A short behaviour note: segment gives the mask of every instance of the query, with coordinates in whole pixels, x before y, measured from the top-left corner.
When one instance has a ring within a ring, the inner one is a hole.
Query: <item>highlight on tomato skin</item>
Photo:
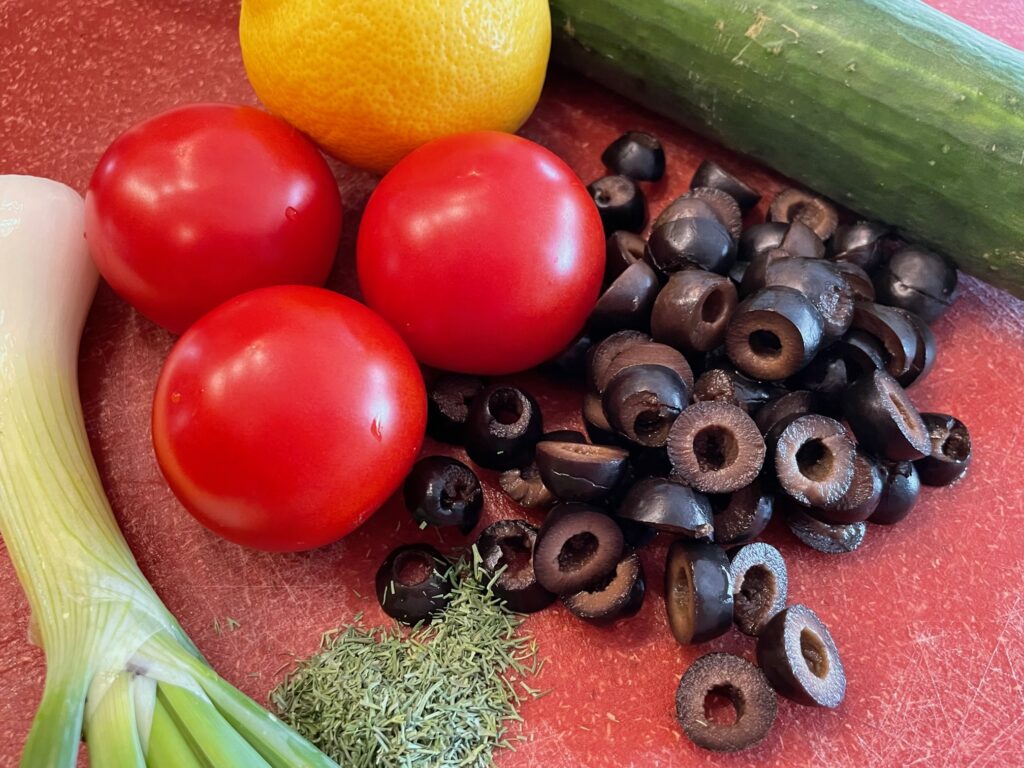
[[[201,524],[232,542],[268,551],[299,551],[326,545],[348,534],[366,520],[401,484],[419,453],[426,426],[426,394],[419,367],[403,341],[381,318],[359,302],[327,290],[303,286],[279,286],[256,290],[232,299],[200,319],[175,343],[157,383],[152,416],[153,440],[159,466],[175,495]]]
[[[342,228],[342,204],[336,180],[323,157],[307,138],[281,119],[252,107],[223,104],[193,104],[158,114],[131,127],[112,142],[96,166],[86,194],[86,234],[91,253],[102,275],[118,294],[148,318],[175,333],[181,333],[200,316],[235,295],[264,286],[280,284],[324,285],[333,264]]]
[[[568,346],[584,324],[598,297],[605,265],[602,221],[584,185],[564,162],[548,150],[521,137],[491,132],[475,132],[438,139],[412,152],[384,177],[366,205],[357,240],[357,272],[366,302],[396,328],[422,363],[449,371],[494,375],[526,370],[554,356]]]

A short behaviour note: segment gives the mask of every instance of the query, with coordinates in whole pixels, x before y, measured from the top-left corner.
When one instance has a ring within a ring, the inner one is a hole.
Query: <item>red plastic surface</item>
[[[841,650],[849,679],[848,698],[837,712],[817,711],[782,702],[777,725],[761,747],[739,756],[715,756],[688,745],[673,719],[673,696],[679,676],[693,658],[707,650],[729,649],[752,657],[752,643],[735,634],[700,648],[680,648],[668,634],[661,597],[662,542],[644,554],[652,589],[639,618],[613,630],[583,626],[558,606],[528,621],[549,663],[535,685],[552,693],[524,707],[526,743],[500,758],[501,766],[747,765],[966,766],[1019,765],[1024,744],[1024,607],[1019,586],[1024,578],[1024,475],[1020,432],[1024,422],[1024,303],[967,278],[961,301],[935,328],[942,348],[936,370],[912,394],[922,409],[951,411],[970,425],[977,455],[968,479],[949,491],[929,491],[911,518],[891,530],[872,528],[861,551],[834,559],[803,550],[785,531],[771,530],[790,564],[791,599],[812,605],[829,625]],[[393,543],[423,537],[397,504],[391,503],[353,536],[321,551],[285,556],[244,551],[207,533],[181,509],[157,470],[150,444],[148,417],[154,382],[173,337],[144,320],[102,287],[90,318],[81,353],[82,391],[92,445],[121,525],[147,577],[217,669],[243,690],[263,701],[292,655],[312,652],[323,632],[364,609],[370,620],[384,620],[372,596],[372,574]],[[0,172],[48,175],[82,189],[101,151],[121,129],[160,110],[192,100],[254,102],[238,53],[235,0],[121,0],[8,0],[0,3]],[[569,75],[553,75],[537,112],[523,132],[564,156],[586,181],[600,173],[599,150],[625,128],[649,128],[665,139],[671,167],[669,179],[650,190],[654,207],[684,189],[699,158],[708,155],[737,164],[727,153]],[[0,556],[0,765],[14,765],[42,688],[43,655],[27,643],[27,607],[7,559]],[[934,0],[934,4],[1017,47],[1024,47],[1020,0]],[[346,235],[331,285],[352,291],[352,245],[360,211],[375,179],[336,166],[346,205]],[[538,393],[550,428],[577,424],[578,390],[531,375],[522,378]],[[521,513],[495,491],[493,476],[487,475],[487,520]],[[781,180],[760,168],[749,169],[749,180],[770,194]],[[241,624],[228,632],[228,616]]]

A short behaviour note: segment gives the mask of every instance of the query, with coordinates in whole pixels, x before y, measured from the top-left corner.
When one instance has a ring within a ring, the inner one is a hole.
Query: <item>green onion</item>
[[[521,680],[540,669],[535,641],[519,631],[522,618],[508,611],[491,592],[475,551],[448,571],[453,588],[447,606],[431,623],[406,631],[396,625],[384,628],[364,628],[355,624],[324,635],[319,653],[301,663],[270,696],[284,720],[345,767],[394,766],[404,768],[435,766],[490,766],[497,748],[510,748],[522,736],[509,737],[510,723],[521,720],[517,710],[520,701],[541,695]]]
[[[334,762],[217,675],[206,663],[141,573],[116,523],[88,445],[77,387],[77,354],[82,328],[98,279],[83,238],[83,201],[77,193],[58,182],[26,176],[0,176],[0,529],[31,608],[38,641],[46,654],[47,672],[42,699],[27,740],[21,764],[28,768],[74,768],[84,726],[93,765],[102,767],[163,766],[334,766]]]

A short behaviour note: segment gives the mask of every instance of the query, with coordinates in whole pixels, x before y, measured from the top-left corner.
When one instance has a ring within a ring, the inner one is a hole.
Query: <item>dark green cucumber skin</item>
[[[555,58],[607,86],[688,127],[768,165],[865,216],[897,226],[909,237],[950,255],[964,270],[1024,298],[1024,55],[914,0],[551,0]]]

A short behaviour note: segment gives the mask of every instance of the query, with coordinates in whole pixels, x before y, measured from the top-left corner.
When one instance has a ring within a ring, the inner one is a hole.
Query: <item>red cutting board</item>
[[[830,624],[850,678],[847,700],[837,712],[817,711],[782,702],[776,726],[761,747],[739,756],[716,756],[696,749],[683,738],[673,718],[673,695],[681,672],[702,652],[725,649],[752,657],[752,643],[735,633],[701,648],[680,648],[666,630],[660,581],[664,542],[645,553],[650,592],[640,616],[616,629],[585,626],[557,606],[527,622],[548,662],[536,685],[552,693],[524,707],[526,743],[499,758],[501,766],[632,766],[693,765],[965,766],[1020,765],[1024,759],[1024,602],[1024,460],[1020,432],[1024,424],[1024,303],[967,278],[959,305],[935,326],[941,349],[936,371],[912,393],[920,408],[956,413],[972,430],[976,456],[969,477],[952,490],[928,491],[910,519],[890,530],[873,527],[861,551],[830,558],[803,549],[783,530],[769,534],[790,563],[791,600],[810,604]],[[102,286],[85,333],[81,356],[82,393],[92,446],[120,523],[146,575],[213,665],[232,682],[262,702],[292,655],[313,652],[322,632],[365,610],[370,621],[384,621],[372,595],[372,576],[385,553],[396,543],[423,537],[398,504],[391,503],[359,531],[329,548],[296,556],[248,552],[209,535],[184,512],[163,482],[151,450],[148,417],[154,382],[174,338],[142,318]],[[156,112],[188,101],[256,102],[243,72],[236,36],[237,0],[0,0],[0,172],[51,176],[82,190],[101,152],[120,130]],[[666,143],[671,172],[650,194],[654,208],[683,191],[698,160],[706,155],[741,165],[725,152],[577,78],[555,73],[524,133],[565,157],[586,181],[600,174],[600,149],[626,128],[652,129]],[[0,557],[0,765],[14,765],[42,688],[43,655],[27,643],[27,607],[7,558]],[[1014,46],[1024,47],[1023,0],[933,0],[933,4]],[[346,207],[344,245],[331,285],[352,292],[352,247],[361,209],[375,179],[336,165]],[[579,391],[530,375],[521,378],[540,397],[549,429],[578,424]],[[522,514],[497,493],[488,473],[486,520]],[[781,179],[752,167],[748,179],[770,196]],[[241,626],[223,631],[230,616]]]

